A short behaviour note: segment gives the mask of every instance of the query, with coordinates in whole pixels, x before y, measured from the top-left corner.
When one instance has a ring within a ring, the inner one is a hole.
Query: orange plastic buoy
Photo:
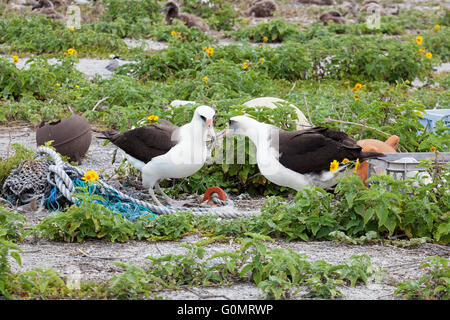
[[[398,148],[399,142],[399,136],[393,135],[384,142],[379,140],[373,139],[368,139],[360,140],[356,143],[362,147],[362,152],[369,152],[392,153],[396,153],[396,149]],[[368,160],[362,162],[360,166],[357,170],[357,173],[361,178],[364,184],[364,185],[368,186],[367,185],[366,181],[368,177]]]
[[[211,198],[211,196],[213,193],[217,193],[220,200],[225,201],[227,200],[226,193],[220,188],[215,186],[207,189],[201,202],[202,203],[206,201],[212,206],[219,206],[219,205],[213,202]]]

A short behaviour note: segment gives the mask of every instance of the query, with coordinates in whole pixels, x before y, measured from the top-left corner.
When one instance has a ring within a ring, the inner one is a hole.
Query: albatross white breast
[[[330,171],[330,163],[334,160],[341,161],[346,158],[350,160],[363,160],[374,157],[383,156],[383,154],[374,152],[362,152],[362,148],[351,138],[345,133],[323,127],[316,127],[306,130],[286,131],[271,125],[259,122],[246,116],[231,117],[229,124],[229,133],[247,136],[256,146],[256,157],[258,166],[262,174],[270,181],[278,185],[292,188],[298,191],[308,184],[312,184],[324,188],[330,188],[336,184],[336,178],[346,174],[346,166],[342,166],[339,170],[334,173]]]
[[[104,133],[104,138],[109,140],[121,150],[132,165],[142,172],[142,179],[143,185],[149,187],[149,191],[154,201],[159,205],[161,204],[154,194],[154,186],[170,204],[177,204],[160,189],[159,181],[170,178],[182,178],[190,176],[202,168],[206,160],[208,150],[207,145],[208,135],[212,140],[216,139],[213,127],[214,110],[207,106],[199,106],[195,111],[191,122],[179,127],[165,121],[160,124],[153,124],[119,133],[109,131]]]

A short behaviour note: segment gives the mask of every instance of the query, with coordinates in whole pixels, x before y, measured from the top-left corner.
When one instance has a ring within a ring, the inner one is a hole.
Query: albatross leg
[[[149,188],[149,192],[153,200],[156,204],[156,205],[161,206],[163,206],[159,200],[157,198],[154,192],[153,188]],[[158,185],[159,187],[159,184]]]
[[[192,204],[193,202],[193,200],[179,200],[179,201],[172,199],[166,194],[164,193],[159,184],[159,181],[158,181],[155,186],[157,190],[164,198],[169,204],[175,207],[181,207],[187,204]]]

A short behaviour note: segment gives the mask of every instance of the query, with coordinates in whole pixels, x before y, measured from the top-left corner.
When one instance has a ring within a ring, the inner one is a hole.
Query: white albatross
[[[383,156],[383,153],[369,152],[362,152],[362,148],[351,138],[346,133],[322,127],[315,127],[306,130],[286,131],[271,125],[259,122],[246,116],[237,116],[230,119],[227,133],[247,136],[256,145],[256,158],[258,167],[262,175],[272,182],[280,186],[289,187],[298,191],[307,185],[311,184],[325,189],[333,187],[336,183],[336,179],[346,174],[347,165],[342,166],[335,172],[330,172],[330,163],[336,160],[340,162],[345,159],[362,161],[366,159]]]
[[[185,202],[172,200],[161,189],[159,185],[160,180],[175,178],[184,178],[192,175],[202,168],[208,156],[207,140],[211,139],[214,143],[215,135],[213,124],[214,110],[208,106],[200,106],[195,109],[192,121],[180,127],[163,120],[161,124],[154,124],[136,128],[125,132],[103,132],[104,137],[99,137],[109,140],[121,150],[130,163],[142,173],[142,182],[144,186],[149,187],[149,193],[157,205],[162,205],[153,193],[155,186],[169,204],[180,206]]]

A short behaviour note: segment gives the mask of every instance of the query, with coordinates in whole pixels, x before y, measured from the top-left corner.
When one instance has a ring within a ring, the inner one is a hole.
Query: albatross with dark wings
[[[177,202],[169,198],[161,189],[158,183],[162,180],[172,178],[182,178],[190,176],[202,168],[207,158],[207,140],[215,140],[215,133],[213,127],[213,119],[215,112],[210,106],[198,106],[195,111],[191,122],[179,127],[163,120],[160,124],[153,124],[123,132],[103,131],[104,138],[109,140],[121,150],[132,165],[142,172],[142,185],[149,187],[150,194],[155,202],[159,205],[161,204],[154,194],[154,186],[160,192],[168,203],[174,205],[181,205],[183,202]]]
[[[383,156],[383,153],[369,152],[362,152],[362,148],[353,139],[343,132],[338,131],[323,127],[314,127],[310,129],[294,131],[286,131],[271,125],[259,122],[246,116],[238,116],[230,118],[228,133],[246,136],[256,145],[256,155],[257,163],[262,175],[272,182],[278,185],[292,188],[298,191],[309,184],[324,188],[332,188],[336,183],[336,178],[347,174],[346,169],[348,165],[343,166],[335,172],[330,172],[330,163],[336,160],[340,162],[345,159],[362,161],[371,158]]]

